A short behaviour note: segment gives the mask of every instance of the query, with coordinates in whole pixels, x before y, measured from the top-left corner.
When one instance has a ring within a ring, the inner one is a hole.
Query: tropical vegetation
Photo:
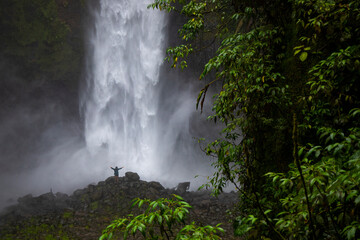
[[[170,239],[183,240],[187,239],[191,240],[204,239],[210,240],[221,239],[219,235],[225,231],[218,225],[216,226],[203,226],[197,225],[194,221],[187,225],[185,221],[191,207],[183,198],[177,195],[173,194],[172,198],[162,198],[152,201],[149,199],[142,199],[138,198],[133,201],[132,207],[136,206],[141,210],[145,205],[146,207],[142,214],[135,216],[131,214],[123,218],[116,219],[104,230],[102,235],[99,240],[108,239],[112,239],[113,236],[123,233],[123,238],[126,239],[130,236],[137,238],[142,237],[146,239],[156,240],[161,239]]]
[[[205,49],[199,42],[203,40],[217,48],[216,52],[207,62],[200,77],[205,83],[198,97],[198,107],[202,110],[208,89],[212,88],[217,91],[213,105],[213,114],[209,119],[223,123],[222,137],[209,144],[206,149],[207,154],[214,156],[216,160],[213,165],[217,170],[208,183],[214,190],[215,194],[220,193],[228,183],[233,183],[240,193],[239,215],[234,221],[235,235],[251,239],[358,239],[360,235],[360,202],[359,187],[360,173],[359,169],[360,153],[360,98],[360,2],[353,0],[269,0],[265,1],[251,0],[238,1],[230,0],[156,0],[149,7],[180,14],[186,19],[178,32],[182,43],[167,50],[169,60],[173,67],[185,68],[191,54],[198,54]]]

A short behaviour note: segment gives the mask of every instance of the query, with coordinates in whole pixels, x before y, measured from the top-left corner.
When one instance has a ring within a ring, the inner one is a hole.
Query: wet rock
[[[183,183],[179,183],[176,189],[176,192],[179,194],[183,194],[188,190],[190,186],[190,182],[181,182]]]
[[[159,191],[166,189],[159,183],[160,182],[153,181],[148,183],[150,186],[151,187]]]
[[[67,200],[69,197],[67,194],[59,192],[57,192],[56,195],[55,193],[56,199],[61,200]]]
[[[101,188],[99,188],[95,190],[90,194],[90,198],[93,202],[94,201],[100,200],[103,196],[103,192]]]
[[[116,180],[114,176],[113,176],[111,177],[110,177],[105,180],[105,184],[114,184]]]
[[[98,181],[98,186],[104,186],[105,185],[105,181],[100,181],[99,183]]]
[[[211,203],[211,200],[207,199],[208,200],[203,200],[200,202],[200,206],[206,208],[208,208]]]
[[[18,198],[18,202],[21,204],[26,204],[28,202],[33,198],[32,194],[28,194],[22,197]]]
[[[110,177],[96,185],[92,184],[83,189],[76,190],[73,194],[69,196],[63,193],[56,193],[55,195],[51,192],[35,197],[30,194],[18,199],[18,204],[6,209],[6,215],[0,215],[0,236],[1,232],[2,223],[7,223],[14,222],[16,227],[19,221],[27,221],[31,218],[38,217],[39,224],[47,224],[53,226],[60,223],[62,226],[62,230],[70,232],[74,239],[83,239],[85,233],[89,233],[89,239],[98,239],[100,233],[114,218],[121,216],[125,216],[130,213],[134,215],[142,213],[138,208],[130,208],[134,198],[146,198],[154,200],[160,198],[171,198],[171,194],[175,193],[182,196],[193,208],[190,212],[189,217],[191,221],[195,221],[203,225],[207,225],[213,223],[225,223],[224,227],[226,231],[232,232],[232,226],[228,222],[227,216],[225,213],[237,200],[237,193],[226,193],[220,194],[217,198],[212,196],[210,191],[188,191],[190,186],[190,182],[179,183],[177,187],[173,189],[166,189],[157,181],[148,182],[141,180],[137,173],[127,172],[124,177],[115,178],[114,176]],[[5,227],[2,229],[9,229]]]
[[[44,202],[54,201],[55,199],[55,195],[51,192],[47,193],[41,195],[37,197],[37,200]]]
[[[57,192],[55,195],[55,205],[57,209],[64,209],[68,207],[68,203],[69,197],[68,195],[63,193]]]
[[[95,185],[91,184],[90,185],[89,184],[87,188],[89,193],[92,193],[95,189],[96,188]]]
[[[139,181],[140,179],[139,175],[137,173],[131,172],[127,172],[126,171],[125,176],[128,181]]]
[[[85,194],[86,191],[83,189],[79,189],[75,191],[74,190],[73,196],[77,197],[82,195]]]

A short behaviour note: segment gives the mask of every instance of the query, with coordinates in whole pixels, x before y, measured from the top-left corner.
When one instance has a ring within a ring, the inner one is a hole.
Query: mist
[[[38,195],[49,191],[71,193],[76,189],[104,180],[113,174],[111,167],[124,167],[119,174],[123,175],[127,171],[137,172],[142,180],[158,181],[166,187],[175,187],[178,182],[191,181],[191,189],[194,190],[206,181],[206,177],[212,174],[211,159],[202,152],[196,138],[214,138],[219,128],[205,119],[211,113],[208,100],[203,108],[208,111],[202,114],[195,109],[197,95],[203,84],[197,80],[198,72],[185,73],[179,70],[170,69],[169,64],[164,62],[165,50],[175,36],[169,36],[171,22],[160,12],[146,9],[146,3],[142,4],[132,1],[126,1],[120,6],[114,1],[107,1],[89,7],[89,21],[86,32],[85,41],[86,50],[83,75],[79,85],[78,94],[73,94],[47,83],[49,79],[33,79],[30,84],[18,76],[16,67],[2,60],[1,69],[5,73],[3,86],[14,91],[8,91],[1,106],[0,129],[0,191],[0,207],[16,203],[17,198],[26,194]],[[195,179],[195,175],[201,176]]]
[[[75,153],[84,147],[82,136],[82,129],[78,114],[76,114],[78,107],[72,107],[77,102],[72,94],[61,91],[61,86],[52,86],[43,78],[28,80],[19,76],[17,67],[8,63],[4,58],[0,60],[0,70],[4,74],[1,86],[0,133],[0,207],[13,204],[18,197],[27,194],[38,194],[50,191],[50,189],[67,190],[77,187],[78,180],[73,181],[77,176],[72,169],[73,177],[64,178],[64,173],[73,168],[69,164]],[[71,164],[75,166],[80,162],[75,161]],[[74,185],[68,183],[76,183]]]

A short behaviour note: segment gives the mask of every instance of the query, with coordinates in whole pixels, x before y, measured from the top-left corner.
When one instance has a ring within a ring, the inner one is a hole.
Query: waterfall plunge
[[[7,141],[7,135],[13,133],[15,128],[26,129],[25,133],[30,135],[36,132],[39,137],[24,144],[33,148],[32,152],[23,156],[24,150],[15,146],[11,156],[3,156],[2,166],[7,166],[6,160],[14,162],[14,166],[4,170],[0,175],[0,207],[15,203],[12,199],[31,193],[37,195],[49,191],[69,193],[88,184],[103,180],[112,175],[111,166],[124,166],[122,174],[126,171],[137,171],[142,179],[159,181],[167,187],[174,187],[179,181],[192,181],[192,187],[200,185],[192,179],[196,175],[208,176],[211,172],[209,161],[205,157],[193,137],[199,137],[209,133],[214,126],[207,125],[203,120],[199,120],[200,114],[195,112],[195,103],[198,90],[201,86],[194,87],[194,82],[191,76],[182,77],[176,71],[170,70],[168,65],[162,66],[166,42],[166,19],[163,13],[146,8],[148,3],[143,0],[101,0],[87,2],[99,4],[90,14],[95,23],[89,27],[87,39],[86,85],[81,90],[81,108],[85,124],[83,133],[78,121],[64,118],[61,106],[54,103],[43,102],[44,108],[36,101],[36,110],[30,105],[16,108],[7,118],[3,118],[0,140]],[[49,118],[53,121],[45,131],[38,134],[36,125]],[[15,163],[11,157],[20,158]],[[204,182],[204,178],[196,178],[200,182]]]
[[[95,20],[95,31],[91,37],[93,50],[91,69],[89,76],[89,97],[86,102],[85,123],[85,137],[88,148],[92,155],[105,159],[112,165],[125,165],[125,169],[136,170],[142,173],[150,174],[149,167],[145,163],[159,164],[153,160],[157,159],[154,151],[158,142],[156,131],[156,117],[158,109],[158,97],[155,90],[159,79],[159,71],[163,58],[163,36],[162,31],[164,24],[164,18],[162,14],[146,9],[147,3],[143,1],[119,0],[108,0],[100,2],[100,8]]]
[[[95,28],[90,37],[91,41],[90,60],[87,82],[88,86],[86,93],[85,110],[85,138],[88,150],[96,161],[102,161],[105,166],[125,166],[125,171],[134,171],[139,173],[141,177],[150,180],[156,180],[165,181],[172,184],[176,181],[187,180],[202,171],[208,172],[208,168],[202,166],[200,170],[198,165],[201,158],[198,150],[194,150],[194,143],[189,131],[190,116],[194,110],[196,94],[191,93],[191,88],[185,88],[175,83],[168,90],[158,81],[175,81],[159,75],[164,56],[164,28],[166,24],[165,16],[160,12],[145,8],[149,2],[129,0],[102,0],[95,16]],[[160,97],[163,91],[168,92],[167,97]],[[168,106],[173,103],[173,107]]]

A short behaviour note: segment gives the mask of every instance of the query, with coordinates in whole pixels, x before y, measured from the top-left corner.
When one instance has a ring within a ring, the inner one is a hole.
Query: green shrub
[[[122,233],[124,238],[127,239],[129,235],[137,236],[141,236],[145,239],[195,239],[206,239],[210,240],[221,239],[218,234],[223,232],[223,229],[219,227],[220,223],[216,227],[210,226],[197,226],[194,221],[186,225],[185,220],[191,206],[179,196],[173,195],[172,199],[163,198],[153,201],[146,199],[134,199],[133,206],[137,205],[140,209],[144,206],[147,206],[142,214],[135,216],[131,214],[124,218],[116,219],[104,230],[100,240],[107,239],[112,239],[114,235]]]

